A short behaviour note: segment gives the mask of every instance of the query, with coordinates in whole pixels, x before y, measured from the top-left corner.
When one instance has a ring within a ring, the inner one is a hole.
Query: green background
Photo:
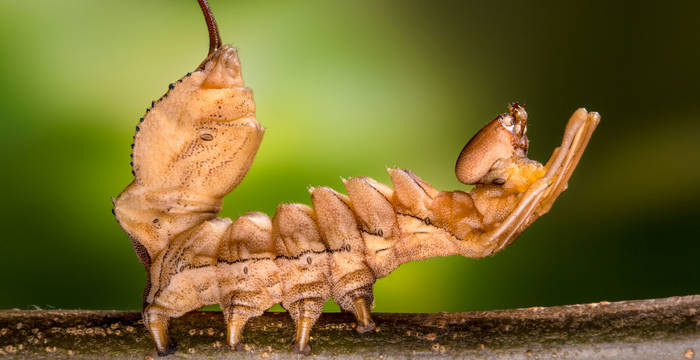
[[[580,105],[602,113],[602,121],[566,191],[552,209],[508,248],[494,257],[476,260],[454,256],[409,263],[375,284],[376,311],[405,312],[462,311],[700,294],[699,164],[700,156],[700,32],[697,27],[700,3],[579,1],[526,2],[285,1],[211,1],[224,41],[239,47],[246,84],[255,91],[258,120],[268,129],[253,167],[241,185],[225,199],[223,216],[234,217],[254,209],[272,214],[278,202],[308,202],[307,185],[329,185],[342,190],[339,176],[370,176],[387,183],[386,166],[408,167],[439,189],[466,189],[454,178],[453,167],[459,151],[472,134],[515,99],[528,104],[531,157],[544,162],[560,141],[568,116]],[[0,150],[1,162],[0,308],[33,308],[139,309],[145,275],[127,238],[111,216],[111,200],[131,181],[129,155],[134,126],[152,100],[161,97],[169,84],[197,66],[206,54],[208,36],[196,1],[68,1],[0,0]]]

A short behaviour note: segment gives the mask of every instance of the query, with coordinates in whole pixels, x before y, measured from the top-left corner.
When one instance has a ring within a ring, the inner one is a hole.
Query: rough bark
[[[378,331],[361,335],[353,331],[354,324],[351,314],[340,313],[324,314],[314,328],[312,335],[312,358],[356,358],[455,357],[485,359],[570,359],[689,359],[700,358],[700,295],[634,301],[608,302],[553,307],[459,313],[419,314],[398,314],[374,313],[373,317],[378,326]],[[151,338],[142,324],[140,314],[136,312],[111,311],[55,310],[0,310],[0,358],[68,358],[133,359],[156,358]],[[190,359],[287,358],[292,354],[288,351],[295,327],[285,313],[268,313],[251,321],[245,332],[246,350],[235,352],[225,346],[222,315],[218,312],[195,312],[171,321],[170,335],[178,344],[178,351],[170,359],[186,358]]]

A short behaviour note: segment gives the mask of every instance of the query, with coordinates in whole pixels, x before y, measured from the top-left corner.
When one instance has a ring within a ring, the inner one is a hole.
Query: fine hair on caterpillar
[[[374,282],[404,263],[437,256],[460,255],[473,258],[489,256],[505,248],[536,219],[548,212],[558,196],[562,193],[601,117],[582,108],[575,111],[567,123],[562,142],[545,165],[528,158],[527,113],[524,106],[514,102],[470,139],[457,159],[455,171],[460,182],[476,186],[469,191],[438,191],[408,169],[388,168],[392,187],[366,177],[343,179],[346,195],[327,187],[310,187],[311,205],[280,203],[273,217],[254,211],[234,219],[218,217],[223,197],[237,186],[249,170],[265,131],[256,119],[252,91],[244,86],[237,50],[221,42],[217,27],[206,0],[198,0],[209,30],[209,54],[195,70],[169,85],[167,93],[150,107],[138,122],[132,146],[132,169],[134,179],[113,202],[116,219],[127,234],[148,275],[143,300],[143,318],[161,355],[176,351],[167,334],[169,320],[206,305],[218,304],[222,309],[227,330],[226,341],[234,350],[240,346],[247,321],[279,303],[288,311],[297,328],[292,350],[308,355],[311,329],[322,312],[323,304],[330,298],[356,317],[358,333],[375,330],[371,315]]]

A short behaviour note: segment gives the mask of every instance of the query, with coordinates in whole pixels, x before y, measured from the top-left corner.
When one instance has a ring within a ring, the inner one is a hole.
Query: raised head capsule
[[[455,170],[457,178],[463,183],[468,184],[485,183],[485,177],[498,161],[515,157],[522,158],[526,156],[529,143],[526,133],[527,127],[527,113],[524,107],[516,102],[508,106],[508,113],[501,114],[481,129],[477,134],[473,136],[463,149],[457,161]],[[503,179],[497,177],[487,182],[501,183]]]

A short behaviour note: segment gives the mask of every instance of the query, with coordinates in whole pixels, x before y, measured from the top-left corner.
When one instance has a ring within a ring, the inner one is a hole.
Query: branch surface
[[[372,359],[453,357],[486,359],[700,359],[700,295],[680,297],[535,308],[459,313],[418,314],[372,313],[378,328],[376,332],[359,335],[354,330],[353,316],[345,313],[324,313],[312,331],[312,354],[310,358],[335,358]],[[0,314],[0,359],[53,359],[60,358],[83,359],[137,359],[156,358],[152,341],[142,323],[140,313],[119,311],[49,310],[2,310]],[[178,345],[178,351],[167,359],[186,359],[290,358],[289,348],[294,334],[294,325],[286,313],[267,313],[250,321],[245,332],[245,351],[234,352],[225,347],[223,318],[220,312],[195,312],[173,320],[170,326],[170,334]]]

